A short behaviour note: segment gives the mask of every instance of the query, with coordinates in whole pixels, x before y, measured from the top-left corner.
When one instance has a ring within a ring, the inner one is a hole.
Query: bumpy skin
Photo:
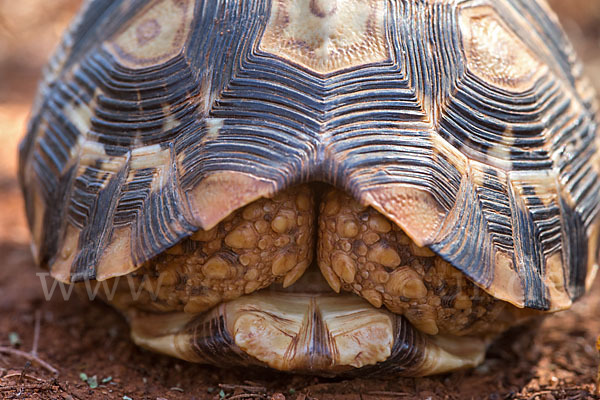
[[[419,248],[394,224],[370,207],[361,206],[348,195],[331,188],[301,186],[285,191],[272,200],[261,199],[233,214],[210,231],[201,231],[147,263],[138,271],[110,282],[118,285],[113,298],[107,299],[130,318],[134,340],[140,345],[191,361],[233,365],[260,365],[282,370],[324,375],[362,376],[366,374],[415,376],[439,373],[476,365],[483,357],[486,344],[500,333],[536,314],[494,298],[477,287],[460,272],[426,248]],[[307,271],[316,242],[318,261]],[[318,215],[318,236],[313,228]],[[314,208],[313,196],[321,203]],[[356,294],[334,294],[342,290]]]
[[[234,213],[211,230],[199,232],[152,260],[125,280],[114,281],[121,285],[116,302],[120,308],[134,307],[148,311],[201,313],[219,304],[279,283],[285,288],[294,284],[305,272],[317,247],[317,263],[323,276],[335,292],[349,291],[363,298],[376,308],[384,307],[397,314],[402,315],[418,330],[428,335],[487,336],[501,333],[527,315],[506,302],[497,300],[475,285],[460,272],[428,249],[419,247],[403,233],[401,229],[372,208],[362,206],[346,194],[332,188],[324,194],[316,215],[313,200],[314,190],[305,185],[282,193],[273,200],[262,199]],[[298,292],[308,289],[307,282],[301,282]],[[319,218],[318,237],[312,222]],[[327,294],[322,287],[316,291]],[[134,299],[131,293],[140,293]]]
[[[165,311],[184,311],[188,313],[202,312],[224,301],[228,301],[280,282],[287,288],[300,278],[312,261],[314,250],[314,207],[310,187],[302,186],[283,193],[273,199],[262,199],[232,214],[215,227],[207,231],[200,231],[147,263],[132,276],[136,294],[140,290],[138,286],[142,285],[141,298],[135,302],[138,307],[148,310]],[[126,293],[132,288],[125,287]]]
[[[515,321],[504,319],[503,310],[512,309],[507,303],[497,300],[477,287],[460,272],[428,249],[416,246],[397,225],[393,224],[375,210],[361,205],[342,192],[331,190],[320,206],[319,222],[318,263],[324,276],[337,293],[341,289],[352,292],[364,298],[377,308],[383,305],[393,312],[403,315],[418,329],[426,334],[478,335],[502,332]]]

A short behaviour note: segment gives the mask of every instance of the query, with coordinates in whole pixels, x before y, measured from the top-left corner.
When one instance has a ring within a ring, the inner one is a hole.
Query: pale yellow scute
[[[273,368],[285,371],[303,371],[358,368],[384,361],[390,356],[394,341],[394,317],[388,311],[375,309],[360,298],[347,296],[342,297],[321,295],[317,296],[260,293],[241,298],[226,305],[227,319],[236,344],[245,352]],[[326,350],[322,353],[314,353],[315,346]]]
[[[480,337],[462,337],[438,335],[428,337],[431,342],[427,348],[424,362],[421,370],[422,376],[442,374],[452,371],[471,368],[475,367],[483,362],[487,346],[491,340]]]
[[[271,14],[268,25],[260,43],[260,50],[299,64],[320,74],[328,74],[338,70],[388,60],[389,52],[385,29],[385,2],[376,0],[281,0],[272,2]]]
[[[81,231],[70,223],[67,223],[64,235],[62,239],[60,250],[51,267],[51,276],[58,281],[68,283],[71,281],[71,268],[78,251],[78,245],[80,233]]]
[[[588,259],[587,274],[585,284],[586,291],[591,289],[591,287],[596,277],[599,268],[598,264],[600,257],[599,237],[600,235],[600,224],[596,223],[589,230],[588,236],[589,238]]]
[[[499,87],[509,91],[523,91],[531,87],[537,77],[547,72],[547,67],[538,60],[534,54],[501,19],[491,7],[480,6],[482,7],[470,7],[463,9],[460,15],[459,22],[467,64],[470,71],[493,86]]]
[[[353,296],[315,296],[285,293],[261,292],[223,304],[202,315],[192,315],[180,313],[147,313],[128,308],[122,308],[131,323],[131,336],[138,345],[192,362],[215,362],[195,346],[204,341],[212,333],[204,329],[219,320],[225,321],[224,328],[236,343],[230,349],[242,351],[253,358],[252,362],[286,371],[335,371],[339,372],[348,371],[386,361],[392,354],[394,342],[398,337],[396,316],[387,311],[375,309],[363,300]],[[423,339],[412,344],[418,347],[413,349],[422,355],[412,367],[411,372],[415,376],[427,376],[476,366],[482,362],[489,339],[481,337],[459,337],[448,335],[429,336],[424,334]],[[320,350],[315,353],[315,344]]]
[[[563,267],[563,262],[562,253],[558,252],[546,258],[546,273],[544,278],[544,282],[549,292],[549,296],[552,310],[561,310],[570,308],[572,304],[571,298],[565,285],[565,271]]]
[[[96,280],[101,281],[115,277],[125,275],[137,269],[133,264],[131,254],[131,227],[122,227],[114,230],[111,236],[111,242],[103,252],[98,262],[96,273]]]
[[[498,251],[495,255],[494,274],[491,287],[484,289],[490,294],[497,299],[506,301],[519,308],[523,308],[525,304],[525,293],[521,277],[516,269],[511,255],[502,251]]]
[[[197,225],[206,230],[213,228],[218,223],[237,209],[263,197],[270,197],[274,192],[274,187],[272,183],[249,174],[239,172],[227,171],[212,174],[203,179],[194,189],[187,193],[190,209]]]
[[[191,28],[194,12],[194,2],[190,0],[154,0],[120,32],[107,45],[108,50],[112,53],[121,64],[129,68],[136,69],[159,64],[167,61],[180,53],[184,47]]]
[[[131,325],[131,337],[136,344],[147,349],[160,352],[167,355],[180,358],[190,362],[203,362],[190,346],[191,338],[191,334],[186,331],[185,327],[195,316],[183,313],[157,314],[139,312],[131,310],[121,310],[127,312]]]
[[[272,367],[281,370],[289,370],[294,368],[294,360],[297,354],[294,344],[302,330],[303,322],[306,310],[305,302],[283,299],[276,304],[253,294],[251,299],[247,297],[243,300],[228,303],[226,307],[229,324],[228,328],[234,338],[235,344],[250,355]]]
[[[432,195],[426,191],[402,184],[393,184],[373,188],[361,194],[361,203],[371,206],[395,223],[420,247],[431,244],[442,226],[446,213]]]
[[[326,322],[328,331],[335,342],[339,354],[337,362],[341,365],[348,365],[358,368],[387,360],[391,354],[394,342],[393,318],[389,313],[371,308],[363,303],[352,312],[352,303],[349,307],[334,296],[324,298],[320,303],[320,307],[323,311],[323,318]]]

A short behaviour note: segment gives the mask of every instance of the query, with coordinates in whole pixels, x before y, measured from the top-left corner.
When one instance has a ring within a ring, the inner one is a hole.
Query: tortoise
[[[596,96],[556,17],[543,0],[87,0],[48,65],[20,151],[19,173],[36,261],[57,280],[80,285],[101,282],[111,287],[102,297],[126,316],[137,345],[189,361],[219,365],[250,365],[318,375],[362,375],[424,376],[473,367],[482,362],[488,345],[507,329],[537,316],[567,309],[589,288],[596,273],[599,252],[600,160]]]

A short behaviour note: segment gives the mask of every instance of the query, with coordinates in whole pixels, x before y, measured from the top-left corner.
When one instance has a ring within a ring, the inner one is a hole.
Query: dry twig
[[[553,392],[549,390],[542,390],[535,393],[528,398],[528,400],[533,400],[538,397],[543,395],[550,394]]]
[[[7,354],[23,358],[31,362],[39,365],[57,376],[60,372],[54,367],[45,361],[33,354],[18,350],[13,348],[0,346],[0,353]]]
[[[37,309],[35,313],[34,335],[31,353],[32,355],[37,356],[38,347],[39,341],[40,330],[41,320],[41,310]]]
[[[221,384],[217,385],[222,389],[227,390],[233,390],[238,389],[243,390],[247,392],[254,393],[264,393],[268,390],[265,387],[261,386],[239,385],[235,384]]]
[[[29,353],[9,347],[0,346],[0,354],[5,354],[12,355],[18,357],[24,358],[30,362],[35,363],[39,365],[54,374],[58,376],[59,372],[57,369],[47,362],[38,357],[37,353],[38,351],[40,331],[41,319],[41,311],[37,310],[35,313],[34,338],[33,339],[32,349]],[[24,370],[22,374],[25,372]]]
[[[1,377],[0,379],[6,379],[14,377],[23,377],[34,380],[40,382],[46,382],[46,380],[44,379],[33,376],[34,375],[25,374],[21,372],[22,373],[15,373],[6,375]]]
[[[371,391],[365,394],[386,397],[396,397],[411,396],[409,395],[411,394],[402,392],[382,391]]]
[[[32,384],[28,385],[19,385],[18,387],[14,386],[6,386],[0,387],[0,392],[5,391],[19,391],[32,389],[35,390],[51,390],[52,386],[48,384]]]
[[[228,397],[229,400],[246,399],[265,399],[265,395],[261,394],[247,393],[243,393],[245,394],[240,394],[232,396],[233,397]]]

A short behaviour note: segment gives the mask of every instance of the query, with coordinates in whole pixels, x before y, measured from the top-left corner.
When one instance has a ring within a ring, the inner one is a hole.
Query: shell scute
[[[21,146],[20,175],[38,260],[62,280],[105,279],[127,273],[199,230],[211,228],[233,211],[261,197],[272,197],[289,186],[320,180],[351,193],[366,206],[372,206],[404,230],[418,246],[428,246],[492,295],[519,306],[547,310],[566,308],[582,294],[594,274],[598,255],[598,217],[600,210],[600,155],[594,94],[582,84],[581,68],[556,20],[541,1],[372,1],[344,0],[328,3],[341,13],[354,3],[368,8],[371,28],[361,30],[357,43],[366,38],[379,43],[375,53],[352,52],[347,42],[330,40],[318,60],[309,57],[322,47],[292,40],[278,42],[272,32],[292,26],[282,15],[311,4],[307,1],[255,2],[162,0],[153,2],[96,0],[89,2],[63,44],[40,93],[27,136]],[[335,34],[335,9],[315,1],[311,21],[324,29],[319,40]]]

